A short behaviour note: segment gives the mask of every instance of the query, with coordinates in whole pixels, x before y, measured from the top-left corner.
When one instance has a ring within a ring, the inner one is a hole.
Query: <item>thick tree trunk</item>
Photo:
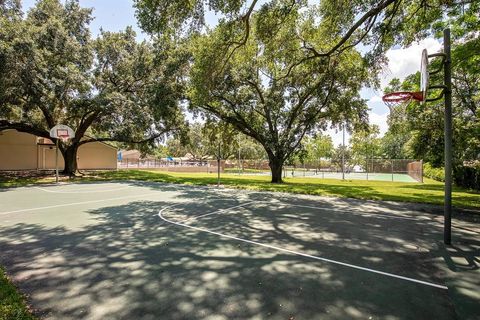
[[[66,175],[73,176],[77,173],[77,157],[78,145],[76,144],[72,144],[62,151],[62,154],[64,158],[64,170],[61,172]]]
[[[271,155],[269,160],[269,164],[271,171],[271,177],[272,175],[271,183],[283,183],[282,176],[283,163],[284,161],[282,158],[277,156]]]

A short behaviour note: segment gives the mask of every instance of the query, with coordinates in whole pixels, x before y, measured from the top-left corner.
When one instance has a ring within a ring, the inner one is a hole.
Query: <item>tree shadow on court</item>
[[[459,319],[476,319],[480,313],[480,295],[479,291],[480,283],[480,242],[469,238],[461,238],[458,233],[452,246],[442,248],[442,255],[444,260],[450,271],[447,283],[449,287],[449,293],[456,307],[456,312]],[[478,239],[478,232],[475,237]]]
[[[29,294],[34,305],[54,318],[115,319],[265,319],[286,319],[398,318],[422,318],[451,319],[454,315],[446,291],[377,274],[263,247],[168,223],[158,216],[159,210],[173,204],[162,201],[132,201],[127,204],[101,207],[89,210],[90,220],[82,228],[52,227],[29,223],[18,224],[0,229],[1,261],[23,290]],[[378,208],[372,203],[358,202],[357,208],[363,215],[342,212],[357,203],[350,200],[310,200],[292,196],[251,193],[232,196],[231,191],[219,192],[212,190],[156,185],[155,190],[178,191],[177,206],[163,212],[166,217],[177,222],[217,210],[253,202],[234,210],[221,212],[187,223],[193,226],[273,246],[432,282],[441,282],[446,272],[437,259],[450,253],[442,249],[439,230],[432,221],[393,221],[387,217],[373,216]],[[393,204],[383,211],[400,209]],[[478,254],[473,253],[472,261],[478,260]],[[294,207],[290,204],[302,205],[306,207]],[[468,244],[480,245],[476,240]]]

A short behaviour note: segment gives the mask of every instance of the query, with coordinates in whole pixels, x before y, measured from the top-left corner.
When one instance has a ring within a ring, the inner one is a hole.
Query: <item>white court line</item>
[[[279,251],[313,259],[322,261],[347,267],[360,270],[383,275],[389,277],[395,278],[424,285],[446,290],[449,290],[446,286],[425,281],[415,279],[394,274],[377,270],[359,266],[338,261],[291,250],[286,249],[267,244],[262,243],[229,235],[213,231],[206,229],[193,226],[178,222],[172,221],[164,217],[162,213],[166,210],[178,205],[180,204],[174,204],[176,205],[171,205],[164,208],[159,211],[158,216],[163,220],[168,223],[187,228],[212,234],[222,237],[231,239],[255,245],[272,249]]]
[[[259,202],[257,201],[251,201],[249,202],[231,207],[223,209],[216,210],[209,213],[204,214],[196,216],[191,217],[184,220],[182,221],[185,222],[197,219],[221,212],[226,211],[237,208],[242,207],[255,202]]]
[[[4,215],[14,213],[25,212],[41,210],[55,208],[72,206],[84,204],[103,202],[108,201],[125,199],[130,198],[140,197],[144,197],[152,195],[158,195],[158,192],[154,193],[136,195],[119,197],[104,199],[79,202],[75,202],[71,203],[63,204],[48,206],[34,208],[22,209],[12,211],[4,212],[0,212],[0,215]]]
[[[108,192],[117,191],[133,187],[131,186],[127,186],[118,188],[112,189],[92,189],[85,191],[58,191],[50,190],[39,187],[34,187],[34,188],[45,192],[52,193],[68,194],[87,193],[91,193]]]

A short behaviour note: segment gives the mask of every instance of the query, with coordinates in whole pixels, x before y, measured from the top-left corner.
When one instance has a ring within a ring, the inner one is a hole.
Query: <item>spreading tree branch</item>
[[[97,138],[89,137],[88,138],[83,140],[78,143],[79,146],[84,144],[96,142],[116,142],[136,144],[141,144],[151,142],[156,140],[162,136],[167,133],[177,131],[181,129],[179,128],[166,128],[162,130],[162,131],[150,136],[150,137],[143,139],[138,140],[134,139],[125,138],[119,137],[101,138]]]
[[[43,128],[37,127],[29,124],[18,122],[10,122],[6,120],[0,120],[0,132],[5,130],[14,129],[20,132],[23,132],[33,134],[33,135],[46,138],[51,139],[50,136],[49,131]]]

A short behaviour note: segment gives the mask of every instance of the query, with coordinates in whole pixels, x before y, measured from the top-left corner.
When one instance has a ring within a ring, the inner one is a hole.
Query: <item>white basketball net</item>
[[[390,111],[390,120],[392,121],[405,119],[407,106],[414,100],[417,101],[422,101],[422,92],[392,92],[394,93],[387,94],[383,97],[383,101],[388,107]]]

